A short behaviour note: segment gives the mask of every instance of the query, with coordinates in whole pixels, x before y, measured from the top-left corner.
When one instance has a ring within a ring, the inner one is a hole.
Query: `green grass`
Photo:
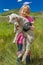
[[[13,24],[9,24],[8,21],[8,20],[9,19],[5,18],[0,17],[0,65],[16,65],[15,62],[16,64],[17,52],[17,45],[12,43],[13,39],[15,35],[13,32],[13,29],[14,25]],[[34,32],[35,38],[32,44],[31,45],[31,49],[30,47],[31,53],[31,59],[32,61],[30,65],[43,65],[43,61],[42,63],[43,59],[43,19],[41,18],[37,18],[36,17],[35,22],[34,26],[35,24],[35,28]],[[22,64],[20,65],[24,65],[26,64]],[[32,13],[32,15],[33,15],[33,14]],[[39,14],[38,13],[38,15],[39,15]]]

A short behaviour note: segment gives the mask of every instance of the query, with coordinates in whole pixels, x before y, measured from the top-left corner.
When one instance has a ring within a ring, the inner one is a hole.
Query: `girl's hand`
[[[31,27],[30,25],[30,29],[33,30],[35,30],[33,29],[35,28],[33,24]]]

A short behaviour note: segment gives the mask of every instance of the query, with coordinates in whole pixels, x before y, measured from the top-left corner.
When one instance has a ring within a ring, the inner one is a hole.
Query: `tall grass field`
[[[16,65],[16,58],[17,58],[17,45],[12,43],[14,37],[15,35],[13,29],[14,28],[14,24],[9,24],[8,19],[4,17],[1,17],[1,16],[3,16],[3,15],[0,15],[0,65]],[[30,50],[31,50],[31,64],[30,65],[43,65],[43,19],[42,16],[43,16],[43,14],[37,13],[37,14],[35,14],[33,13],[33,14],[31,14],[32,16],[39,16],[38,18],[35,18],[35,23],[34,22],[35,30],[34,30],[34,36],[35,36],[35,38],[32,44],[31,44]],[[25,65],[25,63],[21,63],[21,65]],[[41,17],[40,16],[41,16]]]

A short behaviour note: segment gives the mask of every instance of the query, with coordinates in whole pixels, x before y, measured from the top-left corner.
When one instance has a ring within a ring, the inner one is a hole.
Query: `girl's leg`
[[[17,62],[20,62],[22,59],[22,51],[23,43],[23,39],[24,37],[22,32],[20,32],[17,37],[17,40],[18,52]]]
[[[30,63],[30,51],[29,51],[26,57],[26,65],[29,65]]]
[[[23,44],[18,44],[18,59],[19,57],[21,61],[22,54],[22,50]]]
[[[22,44],[18,44],[17,47],[18,45],[18,55],[16,65],[20,65],[20,63],[22,59]]]

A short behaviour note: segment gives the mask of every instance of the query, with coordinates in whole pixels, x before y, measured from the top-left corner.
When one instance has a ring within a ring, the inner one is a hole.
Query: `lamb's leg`
[[[28,39],[31,44],[34,39],[34,35],[30,35],[27,33],[26,32],[27,38]]]
[[[26,41],[26,50],[23,56],[22,61],[22,62],[25,61],[26,57],[28,53],[29,50],[30,52],[30,43],[27,39]]]
[[[14,38],[13,43],[16,43],[16,41],[18,33],[16,33]]]

